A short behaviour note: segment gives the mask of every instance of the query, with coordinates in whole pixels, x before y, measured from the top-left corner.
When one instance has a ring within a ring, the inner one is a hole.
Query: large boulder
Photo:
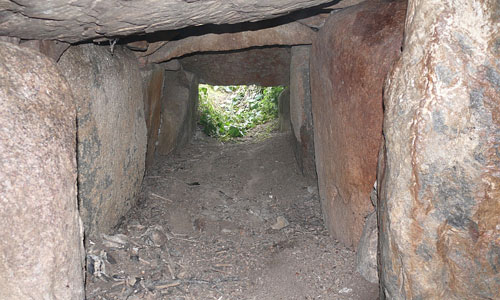
[[[121,37],[129,35],[141,35],[158,31],[164,31],[197,26],[205,24],[235,24],[243,22],[252,22],[275,18],[297,10],[331,2],[331,0],[257,0],[235,1],[218,0],[208,1],[186,0],[155,0],[127,1],[125,5],[123,0],[112,0],[91,2],[87,0],[62,0],[40,1],[14,0],[2,0],[2,14],[0,14],[0,35],[19,37],[25,39],[55,39],[72,43],[94,39],[108,41],[110,37]],[[360,0],[343,0],[349,5]],[[338,5],[331,5],[332,8],[344,7],[343,2]]]
[[[162,95],[165,69],[157,65],[150,65],[141,71],[144,82],[144,108],[147,131],[147,142],[146,165],[146,170],[153,164],[155,156],[156,146],[158,139],[158,134],[161,123],[161,113]]]
[[[263,86],[276,86],[289,84],[290,69],[290,52],[289,48],[283,47],[273,47],[269,48],[259,48],[226,52],[202,53],[181,58],[180,61],[185,70],[189,71],[198,75],[201,82],[213,85],[242,85],[255,84]]]
[[[188,143],[191,139],[196,128],[197,117],[198,93],[198,79],[194,74],[181,70],[176,71],[165,71],[165,79],[163,91],[161,114],[162,118],[156,153],[160,155],[167,155],[174,151],[179,149]]]
[[[69,86],[52,61],[36,52],[0,41],[0,261],[0,299],[84,299],[83,280],[83,240],[81,224],[77,208],[76,130],[75,126],[76,110]]]
[[[75,96],[77,107],[78,145],[78,177],[80,210],[87,235],[91,236],[100,231],[105,232],[111,229],[136,201],[141,185],[144,173],[147,134],[144,113],[142,78],[135,57],[120,46],[113,48],[88,44],[72,47],[63,54],[58,64],[68,81]]]
[[[314,122],[314,137],[319,190],[327,226],[333,236],[347,246],[356,247],[361,235],[365,218],[373,209],[369,197],[376,175],[378,149],[381,141],[383,112],[382,105],[382,91],[384,79],[391,65],[399,55],[401,47],[406,6],[405,2],[390,2],[369,1],[332,14],[320,31],[318,37],[311,50],[311,85]]]
[[[500,294],[500,113],[500,6],[498,0],[410,0],[405,32],[404,50],[386,85],[384,125],[385,149],[379,175],[379,233],[381,299],[498,299]]]
[[[303,175],[316,179],[316,172],[314,152],[314,140],[311,95],[310,78],[310,56],[311,46],[304,45],[302,46],[295,46],[291,48],[290,73],[290,116],[294,151],[296,160]]]

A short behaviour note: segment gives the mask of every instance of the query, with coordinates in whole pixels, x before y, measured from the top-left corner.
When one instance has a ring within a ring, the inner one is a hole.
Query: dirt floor
[[[157,159],[155,166],[147,172],[139,205],[130,212],[113,235],[103,235],[101,240],[87,240],[87,299],[219,299],[348,299],[377,300],[378,287],[364,280],[355,271],[354,252],[341,246],[329,236],[323,224],[316,183],[305,179],[299,172],[294,159],[288,135],[283,133],[272,133],[271,138],[258,141],[250,138],[238,143],[223,144],[198,132],[192,143],[177,154]]]

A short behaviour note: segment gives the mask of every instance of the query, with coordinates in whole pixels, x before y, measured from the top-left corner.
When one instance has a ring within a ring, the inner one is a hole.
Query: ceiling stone
[[[298,10],[323,4],[332,5],[339,3],[339,0],[234,0],[230,1],[222,0],[51,0],[40,1],[25,0],[0,0],[0,36],[8,36],[26,39],[52,39],[74,43],[87,40],[95,40],[113,38],[131,35],[144,34],[160,31],[173,30],[191,26],[197,26],[207,24],[232,24],[244,22],[253,22],[277,17]]]
[[[272,47],[270,48],[256,48],[244,50],[240,50],[210,53],[202,53],[184,57],[179,60],[185,70],[189,71],[198,75],[201,83],[207,83],[213,85],[240,85],[255,84],[263,86],[289,85],[290,55],[290,49],[286,47]]]
[[[183,39],[164,42],[163,46],[149,56],[147,53],[142,56],[148,56],[147,63],[157,63],[169,60],[176,57],[180,57],[186,54],[199,52],[220,51],[224,51],[272,45],[274,46],[283,45],[311,44],[315,32],[310,28],[297,22],[293,22],[274,27],[255,30],[244,30],[235,32],[219,33],[221,34],[212,33],[201,35],[195,35],[189,36]]]

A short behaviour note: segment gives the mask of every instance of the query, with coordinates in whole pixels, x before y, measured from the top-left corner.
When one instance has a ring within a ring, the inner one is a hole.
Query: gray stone
[[[57,62],[63,53],[70,47],[69,43],[47,40],[30,40],[26,41],[22,41],[19,46],[27,47],[38,51],[44,54],[52,59]]]
[[[162,118],[158,142],[156,150],[158,155],[167,155],[187,144],[191,139],[196,128],[196,118],[198,99],[198,79],[194,74],[181,70],[179,71],[165,71],[165,79],[163,91],[162,108]]]
[[[84,299],[83,280],[83,238],[81,224],[77,209],[76,164],[76,132],[75,123],[76,113],[71,91],[66,81],[52,61],[39,53],[0,41],[0,299]]]
[[[144,108],[147,131],[147,149],[145,166],[147,170],[153,164],[155,156],[156,148],[161,121],[161,116],[162,96],[164,80],[164,70],[161,66],[155,65],[150,65],[141,71],[141,75],[143,76],[144,83]]]
[[[367,216],[365,220],[365,223],[361,237],[357,247],[356,258],[356,268],[357,272],[361,275],[368,281],[372,283],[378,283],[377,253],[378,234],[377,221],[377,214],[373,212]]]
[[[279,125],[279,128],[281,132],[287,132],[291,130],[290,111],[290,90],[287,86],[280,94],[278,100]]]
[[[213,85],[245,85],[254,84],[262,86],[288,86],[290,75],[290,49],[279,47],[272,47],[270,48],[259,48],[226,52],[202,53],[181,58],[180,61],[184,69],[190,72],[197,74],[201,82]]]
[[[166,62],[159,64],[166,70],[171,71],[175,71],[180,70],[182,66],[181,65],[178,59],[173,59]]]
[[[253,0],[233,2],[224,0],[210,1],[158,0],[126,1],[126,6],[122,0],[93,1],[87,0],[78,0],[69,2],[65,0],[38,1],[20,0],[2,0],[2,6],[3,12],[0,16],[0,35],[13,36],[25,39],[55,39],[68,42],[77,42],[91,39],[149,33],[157,31],[170,30],[206,24],[233,24],[243,22],[264,20],[287,14],[293,11],[329,2],[329,0],[277,0],[273,1],[261,0]]]
[[[80,211],[85,227],[86,235],[93,236],[98,232],[108,232],[136,202],[144,174],[147,132],[145,123],[142,80],[136,59],[127,49],[115,45],[112,53],[110,47],[87,44],[72,47],[66,51],[59,61],[59,67],[66,77],[75,96],[77,107],[78,145],[78,175]]]
[[[499,114],[500,96],[495,75],[500,73],[500,57],[494,44],[500,35],[500,6],[497,0],[446,0],[409,0],[403,53],[386,82],[384,101],[384,147],[378,175],[379,202],[378,206],[381,299],[498,299],[500,292],[500,173],[500,118]]]
[[[290,115],[294,149],[296,159],[300,169],[305,176],[312,178],[316,178],[316,169],[315,164],[313,122],[310,83],[310,65],[309,65],[311,46],[294,46],[291,50],[290,73]]]
[[[252,28],[248,29],[248,24],[241,24],[231,25],[226,28],[220,28],[221,32],[210,32],[202,35],[197,34],[181,39],[170,41],[166,43],[148,57],[148,62],[152,62],[156,63],[169,60],[173,58],[180,57],[192,53],[220,51],[229,51],[241,49],[246,49],[254,47],[270,46],[311,44],[314,37],[315,33],[312,29],[297,22],[292,22],[269,27],[256,29]]]

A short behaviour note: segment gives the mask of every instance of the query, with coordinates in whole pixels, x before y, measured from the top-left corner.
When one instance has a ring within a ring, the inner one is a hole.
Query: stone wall
[[[158,136],[161,123],[161,112],[162,96],[164,80],[164,74],[165,70],[161,66],[155,65],[150,65],[141,71],[144,82],[144,108],[147,131],[147,146],[146,161],[145,165],[147,170],[153,164],[156,150],[156,144],[158,140]]]
[[[292,141],[295,155],[299,168],[304,175],[311,178],[316,178],[316,172],[314,152],[314,144],[313,121],[311,99],[310,74],[310,67],[309,63],[311,46],[295,46],[291,48],[290,73],[290,116],[292,132]]]
[[[379,236],[381,299],[498,299],[500,291],[500,109],[500,3],[495,0],[410,0],[405,31],[404,52],[386,83],[384,126],[385,146],[379,171]]]
[[[182,69],[177,71],[165,71],[165,81],[163,90],[162,107],[161,111],[162,119],[156,152],[160,155],[167,155],[188,143],[193,135],[196,128],[198,96],[198,78],[193,74]]]
[[[287,86],[280,94],[278,98],[278,110],[279,126],[279,130],[282,132],[287,132],[291,130],[290,111],[290,90]]]
[[[0,42],[0,299],[84,299],[83,280],[83,238],[81,224],[77,209],[76,124],[76,110],[69,86],[53,62],[40,54],[8,43]]]
[[[78,148],[78,178],[80,211],[85,227],[86,235],[91,236],[100,231],[109,231],[135,202],[143,180],[147,137],[144,110],[142,78],[135,57],[120,46],[115,46],[113,52],[109,46],[86,45],[73,46],[64,53],[58,64],[69,83],[75,97],[77,108]]]
[[[377,156],[382,132],[382,92],[383,82],[390,67],[400,53],[405,15],[406,3],[398,1],[390,2],[369,1],[332,14],[320,31],[311,51],[311,82],[316,162],[320,195],[327,226],[331,234],[347,246],[356,247],[361,235],[366,216],[373,210],[369,196],[376,177]]]
[[[263,86],[275,86],[282,85],[287,86],[289,82],[290,49],[286,47],[271,47],[269,48],[257,48],[234,51],[202,53],[184,57],[179,59],[185,70],[197,74],[201,82],[213,85],[240,85],[255,84]]]

